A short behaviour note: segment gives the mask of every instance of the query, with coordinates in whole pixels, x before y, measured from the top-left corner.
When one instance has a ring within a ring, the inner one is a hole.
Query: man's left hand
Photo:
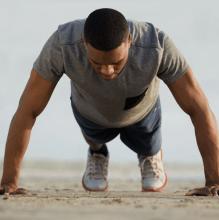
[[[216,197],[214,196],[219,196],[219,184],[215,185],[209,186],[207,186],[200,188],[196,188],[188,191],[185,195],[188,196],[212,196]]]

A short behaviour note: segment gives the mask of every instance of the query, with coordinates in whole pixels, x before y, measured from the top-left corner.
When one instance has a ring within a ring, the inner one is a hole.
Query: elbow
[[[37,111],[33,111],[30,113],[32,118],[35,120],[37,119],[37,118],[40,114],[41,113]]]
[[[189,115],[192,118],[199,117],[199,120],[202,116],[204,120],[204,118],[208,115],[211,115],[212,113],[210,106],[206,97],[203,93],[202,95],[198,96],[196,96],[190,99],[182,105],[181,106],[181,107],[185,113]]]
[[[210,107],[207,102],[205,105],[199,106],[194,106],[194,108],[189,108],[191,109],[186,110],[186,112],[190,117],[192,121],[197,121],[195,120],[203,121],[208,119],[212,117],[213,116],[213,112],[212,112]]]
[[[189,109],[184,109],[184,111],[190,118],[194,118],[196,115],[200,113],[198,109],[196,108],[187,108]]]
[[[32,108],[28,106],[24,106],[19,104],[17,109],[15,115],[19,115],[17,116],[24,118],[28,118],[34,121],[35,121],[38,116],[39,116],[41,112]]]
[[[36,106],[36,105],[30,103],[24,102],[22,102],[22,97],[19,102],[18,107],[16,113],[17,113],[24,116],[31,118],[35,120],[40,114],[43,111],[37,107]]]

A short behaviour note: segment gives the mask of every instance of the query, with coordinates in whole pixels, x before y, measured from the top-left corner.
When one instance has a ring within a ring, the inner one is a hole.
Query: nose
[[[113,74],[114,72],[114,67],[111,65],[103,65],[102,67],[101,65],[100,72],[100,73],[106,76],[109,76]]]

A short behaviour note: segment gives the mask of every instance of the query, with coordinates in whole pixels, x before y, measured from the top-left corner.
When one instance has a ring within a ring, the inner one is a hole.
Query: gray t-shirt
[[[159,77],[167,84],[175,81],[188,70],[188,64],[184,58],[168,36],[150,23],[133,21],[128,21],[130,33],[132,37],[132,43],[129,52],[128,62],[125,67],[116,79],[112,80],[106,80],[94,72],[88,60],[83,40],[83,29],[85,20],[77,20],[59,26],[57,31],[50,37],[44,46],[39,56],[32,67],[45,79],[56,82],[59,80],[64,73],[71,79],[71,94],[74,105],[82,116],[98,124],[108,127],[123,127],[134,123],[140,120],[147,115],[154,105],[159,94]]]

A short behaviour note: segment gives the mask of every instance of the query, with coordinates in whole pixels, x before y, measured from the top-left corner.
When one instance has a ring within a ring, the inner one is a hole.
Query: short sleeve
[[[161,61],[157,76],[167,84],[168,84],[175,81],[185,73],[186,73],[189,67],[189,66],[183,55],[181,53],[176,47],[173,42],[169,37],[165,35],[164,37],[163,52]]]
[[[44,46],[35,62],[34,61],[33,68],[34,70],[45,79],[50,81],[57,82],[59,81],[64,72],[64,65],[61,46],[59,40],[59,34],[57,30],[47,41]]]

